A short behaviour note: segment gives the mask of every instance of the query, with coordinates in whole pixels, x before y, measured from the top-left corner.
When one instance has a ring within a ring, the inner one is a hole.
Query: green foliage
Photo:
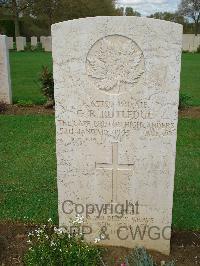
[[[134,10],[132,7],[126,7],[125,11],[125,15],[128,16],[136,16],[140,17],[141,15],[139,12],[135,11]]]
[[[142,248],[136,247],[128,257],[127,260],[127,266],[157,266],[157,265],[153,260],[153,259],[148,253],[145,248],[141,247]],[[164,264],[166,266],[173,266],[176,264],[173,262],[169,262]]]
[[[49,70],[47,66],[43,66],[42,68],[42,72],[41,72],[39,80],[40,80],[41,84],[42,93],[50,100],[53,101],[54,99],[54,84],[53,75],[52,71]]]
[[[148,17],[153,18],[163,20],[175,22],[180,24],[184,24],[186,21],[184,17],[185,16],[183,16],[176,12],[175,13],[165,12],[157,12],[153,14]]]
[[[0,32],[8,36],[14,36],[15,34],[14,26],[14,22],[11,20],[0,20]]]
[[[194,26],[195,34],[197,35],[199,31],[200,13],[200,1],[198,0],[181,0],[178,7],[178,13],[188,18],[194,22]]]
[[[191,98],[188,94],[184,93],[180,93],[179,98],[179,109],[184,109],[182,108],[189,107],[191,104]]]
[[[55,266],[61,265],[86,266],[95,266],[99,265],[100,261],[100,251],[98,247],[85,242],[83,236],[77,233],[70,234],[66,229],[62,228],[53,227],[51,222],[49,219],[49,223],[36,230],[29,234],[29,241],[30,247],[24,258],[25,266],[44,266],[48,265]]]
[[[84,17],[102,16],[111,15],[115,15],[115,6],[113,0],[62,0],[53,1],[55,0],[36,0],[31,2],[31,3],[25,11],[22,19],[24,23],[23,24],[23,28],[24,26],[23,32],[27,32],[29,36],[32,35],[49,35],[50,31],[51,25],[57,22],[73,19]]]
[[[147,252],[144,248],[137,248],[139,247],[135,248],[129,256],[128,255],[127,262],[128,266],[156,266],[156,265],[153,261],[153,259]]]
[[[200,44],[199,47],[197,49],[197,53],[200,53]]]

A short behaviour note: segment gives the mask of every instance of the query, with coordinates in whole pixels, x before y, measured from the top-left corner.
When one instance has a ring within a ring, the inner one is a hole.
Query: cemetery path
[[[36,226],[30,224],[14,223],[8,222],[6,223],[0,223],[0,265],[12,266],[15,265],[23,265],[22,259],[24,252],[28,249],[27,238],[28,233],[36,228]],[[164,256],[157,252],[152,251],[151,254],[159,265],[161,261],[168,261],[173,260],[176,262],[176,266],[191,266],[200,265],[200,232],[182,231],[174,231],[172,235],[171,246],[171,256]],[[131,250],[126,248],[114,247],[109,247],[106,254],[104,255],[103,259],[108,266],[113,266],[113,257],[115,261],[119,258],[124,258],[129,254]],[[115,263],[115,266],[120,265],[120,263],[118,264]]]

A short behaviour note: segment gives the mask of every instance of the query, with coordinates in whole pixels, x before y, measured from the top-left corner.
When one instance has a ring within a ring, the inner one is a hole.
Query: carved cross
[[[119,171],[125,171],[130,170],[128,171],[133,171],[133,164],[119,164],[118,161],[118,143],[113,143],[112,146],[112,164],[104,163],[96,163],[96,169],[106,169],[112,171],[112,202],[117,202],[117,191],[118,179],[118,175]]]

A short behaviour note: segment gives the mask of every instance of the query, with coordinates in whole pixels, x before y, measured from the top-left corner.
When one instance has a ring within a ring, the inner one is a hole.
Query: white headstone
[[[40,43],[42,44],[42,48],[44,48],[44,44],[46,36],[41,36],[40,39]]]
[[[13,49],[14,48],[13,45],[13,37],[7,37],[8,47],[8,49]]]
[[[70,21],[56,24],[52,26],[55,92],[56,110],[58,182],[59,208],[59,220],[61,226],[70,226],[70,221],[79,213],[85,217],[85,226],[89,226],[92,232],[87,231],[86,239],[93,242],[100,232],[103,239],[99,244],[118,246],[133,247],[139,245],[168,254],[170,249],[170,241],[172,214],[176,145],[178,112],[182,37],[182,26],[174,23],[146,18],[128,17],[97,17]],[[145,233],[143,238],[139,236],[138,229]]]
[[[46,52],[51,52],[52,50],[52,38],[53,37],[49,36],[45,38],[44,41],[44,48]]]
[[[26,45],[26,37],[19,36],[17,37],[16,38],[16,45],[17,51],[23,51]]]
[[[11,105],[12,101],[11,82],[10,78],[10,74],[9,55],[7,43],[7,37],[4,35],[0,35],[0,102],[3,102]]]
[[[31,39],[31,46],[37,46],[37,43],[38,41],[36,36],[32,36]]]
[[[198,48],[200,45],[200,35],[196,36],[194,35],[196,34],[183,34],[183,51],[196,52]]]

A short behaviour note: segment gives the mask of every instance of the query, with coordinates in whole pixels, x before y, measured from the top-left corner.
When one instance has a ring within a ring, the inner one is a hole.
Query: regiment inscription
[[[58,183],[58,206],[60,226],[70,227],[70,222],[78,215],[84,216],[84,227],[88,229],[85,235],[86,241],[94,243],[96,238],[100,238],[100,244],[133,248],[138,245],[164,253],[169,254],[170,246],[176,146],[179,95],[182,36],[182,26],[174,23],[145,18],[129,17],[95,17],[75,20],[56,24],[52,26],[52,32],[56,114],[57,177]]]

